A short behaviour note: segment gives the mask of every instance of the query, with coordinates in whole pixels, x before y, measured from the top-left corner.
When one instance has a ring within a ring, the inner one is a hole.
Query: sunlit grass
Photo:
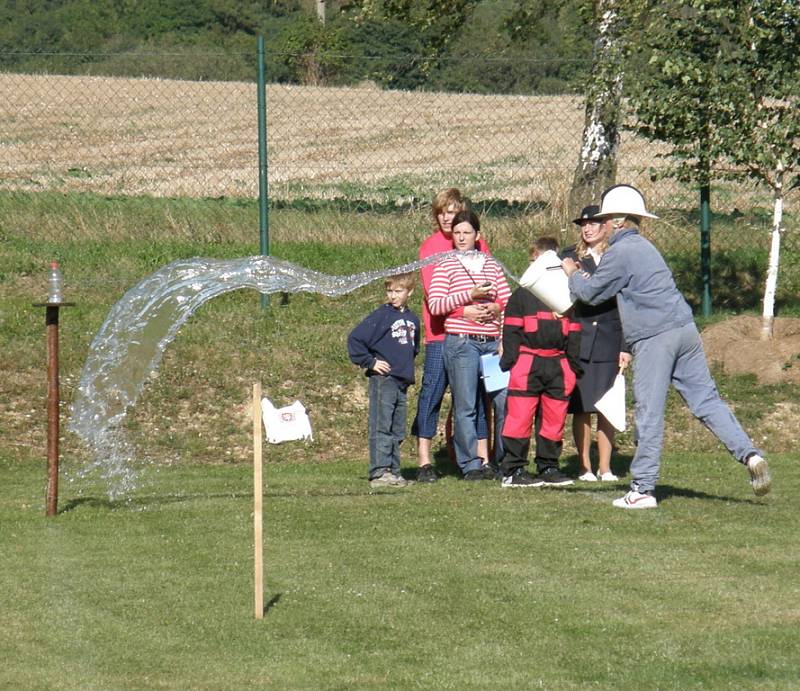
[[[800,641],[800,617],[792,545],[797,527],[794,497],[800,487],[789,456],[774,457],[775,493],[757,501],[748,488],[744,469],[720,455],[669,454],[665,459],[658,511],[625,513],[609,506],[623,486],[509,491],[492,482],[468,486],[454,477],[393,492],[369,492],[364,463],[340,458],[332,463],[274,464],[267,452],[264,528],[266,615],[260,622],[253,618],[252,475],[247,465],[199,466],[190,461],[150,470],[142,479],[142,489],[124,501],[109,503],[100,484],[63,486],[59,517],[43,518],[42,466],[1,457],[0,544],[4,553],[0,685],[6,688],[471,688],[795,688]]]

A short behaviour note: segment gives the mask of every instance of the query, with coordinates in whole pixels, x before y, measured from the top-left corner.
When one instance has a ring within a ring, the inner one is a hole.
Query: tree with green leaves
[[[537,91],[549,91],[550,82],[558,89],[557,93],[571,92],[583,93],[595,39],[595,32],[592,8],[594,0],[516,0],[510,10],[501,20],[501,26],[510,39],[512,46],[522,52],[530,60],[521,59],[525,70],[533,74],[529,78],[530,83],[537,85]]]
[[[630,97],[639,132],[650,139],[669,143],[669,167],[661,173],[706,186],[714,176],[752,177],[769,186],[773,193],[774,213],[769,262],[763,302],[762,337],[771,338],[774,315],[774,298],[777,283],[784,194],[797,182],[787,184],[787,177],[800,173],[800,5],[794,0],[664,0],[652,9],[642,33],[643,47],[649,54],[649,61],[631,86]]]
[[[353,12],[354,20],[357,24],[366,22],[397,23],[409,28],[418,36],[420,47],[423,51],[421,70],[426,75],[430,74],[440,57],[445,54],[450,42],[456,33],[456,29],[466,23],[480,0],[355,0],[349,4],[348,10]]]
[[[722,113],[720,128],[725,137],[724,159],[745,170],[749,176],[763,182],[772,190],[774,206],[769,259],[762,313],[762,339],[771,339],[774,319],[774,302],[778,278],[784,197],[787,192],[800,186],[800,4],[795,0],[758,0],[747,4],[740,43],[743,47],[741,63],[732,80],[732,100],[738,110],[728,109]]]

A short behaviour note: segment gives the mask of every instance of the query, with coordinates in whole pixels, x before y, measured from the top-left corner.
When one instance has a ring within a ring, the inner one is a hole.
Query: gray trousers
[[[663,441],[665,408],[669,384],[673,384],[695,416],[721,441],[735,458],[743,463],[751,453],[760,453],[728,407],[722,400],[710,374],[698,330],[693,322],[684,326],[671,329],[652,337],[638,341],[633,346],[633,384],[635,400],[635,415],[638,444],[631,466],[631,489],[641,492],[653,490],[659,477],[660,458]]]

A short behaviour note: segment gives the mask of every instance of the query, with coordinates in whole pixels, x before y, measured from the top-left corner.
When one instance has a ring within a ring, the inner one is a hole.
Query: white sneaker
[[[615,482],[619,480],[618,476],[617,476],[612,472],[609,471],[598,475],[598,480],[605,482]]]
[[[640,509],[657,508],[657,501],[653,495],[632,490],[624,496],[611,502],[614,507],[626,509]]]
[[[394,487],[406,487],[413,483],[413,481],[408,481],[398,475],[394,475],[389,471],[385,471],[381,476],[371,479],[369,483],[371,488]]]
[[[752,454],[747,460],[745,464],[749,472],[751,485],[754,492],[758,497],[767,494],[771,488],[771,476],[769,470],[767,461],[758,454]]]
[[[592,471],[588,471],[577,477],[578,481],[591,482],[596,482],[599,480]]]

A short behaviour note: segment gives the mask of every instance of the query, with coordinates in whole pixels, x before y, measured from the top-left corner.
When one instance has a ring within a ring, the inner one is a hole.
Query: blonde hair
[[[611,233],[603,238],[594,246],[595,252],[601,255],[607,251],[609,239],[610,235],[625,227],[639,227],[641,220],[639,217],[631,215],[619,215],[603,219],[601,223],[607,220],[611,220]],[[581,232],[581,236],[576,244],[576,253],[579,258],[584,258],[589,254],[590,248],[585,242]]]
[[[385,278],[384,284],[385,288],[389,288],[398,285],[410,291],[415,287],[416,281],[416,274],[412,272],[399,274]]]
[[[435,229],[438,228],[438,220],[437,216],[445,211],[449,206],[453,205],[456,211],[461,211],[465,206],[465,200],[461,191],[457,188],[448,188],[438,192],[433,199],[431,211]]]
[[[584,258],[589,254],[590,248],[585,242],[582,233],[576,245],[576,253],[579,258]],[[601,255],[604,254],[608,246],[608,237],[603,237],[601,241],[594,246],[595,251]]]

